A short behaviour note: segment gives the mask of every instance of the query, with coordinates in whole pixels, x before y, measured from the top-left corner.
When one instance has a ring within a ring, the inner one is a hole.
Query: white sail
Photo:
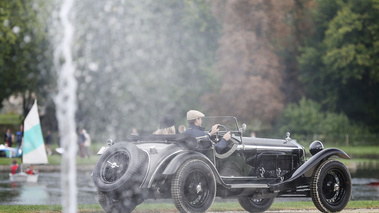
[[[37,101],[35,101],[30,111],[26,117],[24,123],[24,135],[22,148],[23,150],[23,164],[47,164],[48,162],[44,142],[38,112],[37,105]]]

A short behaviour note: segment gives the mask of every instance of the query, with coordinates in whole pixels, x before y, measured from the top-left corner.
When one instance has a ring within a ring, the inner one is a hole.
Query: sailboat
[[[41,128],[37,105],[37,101],[35,100],[34,104],[26,117],[24,121],[24,136],[22,144],[22,160],[20,168],[22,172],[14,174],[9,173],[10,179],[13,182],[38,182],[38,174],[26,174],[22,169],[23,164],[32,164],[30,165],[39,164],[47,164],[48,162]]]

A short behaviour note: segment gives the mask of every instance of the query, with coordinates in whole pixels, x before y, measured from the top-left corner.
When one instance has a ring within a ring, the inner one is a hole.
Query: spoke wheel
[[[93,179],[95,184],[99,191],[108,192],[117,190],[118,191],[123,191],[131,189],[133,187],[137,187],[141,184],[144,177],[147,171],[147,161],[148,157],[143,151],[137,148],[134,144],[127,142],[120,142],[108,148],[106,152],[100,157],[94,169],[93,175]]]
[[[327,160],[320,165],[315,172],[314,176],[312,177],[311,188],[311,196],[313,201],[315,205],[320,211],[325,212],[337,212],[343,210],[347,204],[350,199],[351,193],[351,177],[349,172],[345,166],[341,162],[333,160]]]
[[[102,168],[101,169],[101,177],[105,183],[113,183],[120,179],[123,174],[125,173],[128,168],[129,163],[130,159],[128,152],[119,151],[110,155],[105,161]]]
[[[181,212],[204,212],[212,205],[215,198],[216,188],[216,183],[214,175],[210,167],[203,161],[198,159],[194,159],[186,162],[179,168],[173,180],[171,189],[172,197],[177,208]]]
[[[146,175],[148,163],[148,156],[133,143],[125,142],[119,142],[108,148],[104,154],[99,159],[94,169],[93,175],[93,179],[98,192],[98,200],[103,209],[107,212],[131,212],[142,200],[140,186]]]

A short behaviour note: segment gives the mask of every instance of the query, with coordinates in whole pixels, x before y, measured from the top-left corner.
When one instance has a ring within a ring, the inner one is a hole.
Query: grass
[[[90,150],[92,154],[91,158],[89,160],[87,157],[83,158],[81,158],[78,156],[77,155],[76,161],[77,165],[95,165],[98,160],[100,156],[96,154],[103,144],[93,144],[90,149]],[[61,155],[56,153],[57,154],[55,154],[48,156],[48,159],[49,165],[60,165],[61,163],[62,157]],[[16,159],[20,165],[21,162],[21,158],[20,157],[16,158],[8,158],[2,157],[4,158],[0,158],[0,165],[11,165],[13,159]],[[52,150],[56,150],[54,149],[58,147],[55,145],[53,145],[51,149]]]
[[[77,165],[95,165],[99,157],[98,155],[92,155],[90,159],[86,158],[81,158],[78,156],[77,155],[76,161]],[[50,155],[52,156],[48,156],[48,159],[49,165],[59,165],[61,164],[62,156],[60,155]],[[19,165],[21,162],[21,158],[0,158],[0,165],[11,165],[13,159],[17,159]]]
[[[0,207],[0,212],[8,213],[13,212],[61,212],[63,208],[59,205],[4,205]],[[274,210],[316,210],[316,208],[311,201],[298,201],[294,202],[274,202],[270,209],[271,211]],[[175,205],[171,203],[143,203],[136,208],[133,212],[152,212],[156,213],[163,212],[177,212]],[[211,212],[220,212],[241,211],[245,210],[240,206],[238,202],[215,202],[212,206],[208,211]],[[350,201],[345,209],[379,209],[379,201]],[[88,204],[84,205],[78,205],[78,212],[103,212],[103,211],[99,204]]]
[[[20,125],[22,122],[22,116],[21,116],[18,114],[8,113],[10,114],[0,114],[0,124],[5,125]]]

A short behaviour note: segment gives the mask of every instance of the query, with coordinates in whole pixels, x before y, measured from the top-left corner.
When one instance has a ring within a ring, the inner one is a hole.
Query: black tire
[[[274,198],[255,199],[250,196],[246,196],[242,197],[239,197],[238,200],[240,204],[246,211],[251,212],[263,212],[269,209],[274,201]]]
[[[108,196],[107,195],[105,192],[97,191],[97,195],[98,201],[101,206],[104,210],[106,212],[111,212],[112,206],[112,201],[111,203],[112,198]]]
[[[133,211],[138,204],[137,198],[129,197],[125,194],[124,195],[117,192],[104,192],[98,191],[97,193],[98,197],[98,201],[100,205],[101,205],[105,212],[110,213],[128,213]]]
[[[133,190],[139,187],[142,182],[147,171],[147,155],[141,150],[136,147],[133,143],[123,142],[119,142],[108,148],[104,154],[100,157],[94,169],[93,175],[93,179],[95,184],[99,191],[106,192],[113,192],[115,191],[124,192],[133,188]]]
[[[178,170],[175,175],[172,181],[171,190],[172,197],[174,201],[176,208],[181,212],[206,212],[214,202],[216,191],[216,182],[215,177],[211,168],[203,161],[199,159],[194,159],[185,162]]]
[[[338,212],[344,209],[349,201],[351,196],[351,192],[352,188],[351,183],[351,177],[349,172],[345,165],[338,161],[334,160],[328,160],[320,164],[316,170],[312,178],[311,185],[311,195],[313,202],[318,209],[322,212]]]

